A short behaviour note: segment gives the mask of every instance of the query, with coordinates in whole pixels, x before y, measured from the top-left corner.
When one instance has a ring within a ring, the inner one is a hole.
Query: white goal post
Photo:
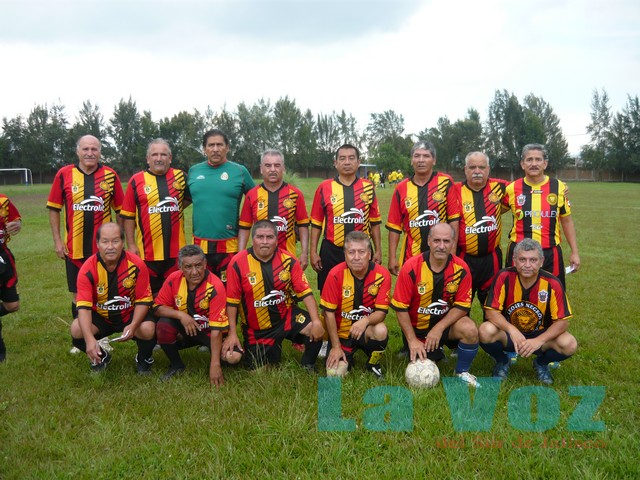
[[[1,168],[0,172],[4,171],[23,172],[23,173],[24,183],[27,185],[33,185],[32,173],[30,169],[26,168]]]

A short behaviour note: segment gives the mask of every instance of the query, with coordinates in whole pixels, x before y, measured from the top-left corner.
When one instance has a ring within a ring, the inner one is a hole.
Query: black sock
[[[78,315],[77,304],[74,302],[71,303],[71,308],[72,318],[74,319],[78,318]]]
[[[86,343],[84,339],[77,339],[72,337],[72,345],[79,350],[80,350],[86,353]]]
[[[545,366],[552,362],[559,362],[571,357],[560,353],[552,349],[551,348],[537,357],[537,363],[540,365]]]
[[[315,341],[311,341],[310,337],[305,337],[304,341],[305,349],[302,355],[301,360],[301,365],[314,365],[317,359],[319,353],[322,346],[323,340]]]
[[[161,344],[162,349],[168,358],[170,362],[170,366],[173,368],[185,368],[185,365],[182,360],[179,351],[179,345],[177,342],[170,344]]]
[[[388,343],[388,338],[382,341],[370,339],[367,343],[367,350],[368,356],[367,365],[379,365],[382,356],[385,350]]]
[[[0,303],[0,317],[4,316],[10,313],[6,308],[4,304],[5,303]]]
[[[504,347],[500,341],[497,341],[489,343],[480,343],[480,347],[495,360],[498,364],[504,364],[508,363],[509,359],[507,355],[504,350]]]
[[[136,339],[136,341],[138,348],[138,361],[147,361],[147,363],[153,363],[152,353],[154,348],[156,344],[156,340],[155,337],[150,340],[146,340]]]

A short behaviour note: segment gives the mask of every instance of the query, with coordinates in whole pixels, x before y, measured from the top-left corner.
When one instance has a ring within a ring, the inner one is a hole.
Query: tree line
[[[436,146],[439,170],[460,169],[468,151],[483,150],[490,156],[492,166],[508,169],[515,175],[519,170],[519,153],[526,143],[544,143],[549,153],[551,169],[563,168],[570,160],[567,142],[551,105],[542,98],[529,94],[522,101],[506,90],[498,90],[489,104],[487,118],[483,121],[475,108],[469,108],[465,117],[454,121],[445,116],[438,119],[435,126],[426,127],[418,133],[406,133],[403,116],[392,110],[371,114],[367,125],[361,129],[354,117],[344,111],[314,114],[310,109],[303,109],[287,96],[272,102],[263,98],[252,105],[241,102],[233,112],[224,107],[218,112],[208,107],[203,111],[183,112],[155,121],[150,111],[140,112],[133,98],[120,100],[107,121],[98,106],[87,99],[72,123],[63,105],[37,105],[27,117],[3,118],[0,140],[0,168],[29,167],[40,178],[75,160],[75,142],[83,134],[91,134],[101,139],[103,160],[125,177],[144,168],[147,143],[158,136],[166,139],[172,147],[175,167],[186,169],[202,160],[201,137],[206,130],[216,127],[228,132],[232,145],[231,156],[236,161],[245,165],[255,176],[258,172],[260,153],[268,148],[278,148],[284,153],[288,169],[308,176],[311,170],[331,169],[335,149],[345,142],[362,148],[365,162],[376,164],[379,170],[410,170],[410,147],[418,139],[430,141]],[[618,169],[630,173],[640,170],[640,107],[637,96],[629,99],[623,111],[612,116],[606,91],[594,90],[592,102],[591,123],[586,127],[592,141],[582,149],[584,164],[593,169]]]

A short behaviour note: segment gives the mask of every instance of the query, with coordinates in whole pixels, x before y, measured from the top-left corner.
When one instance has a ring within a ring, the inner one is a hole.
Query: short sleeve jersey
[[[253,247],[234,255],[227,269],[227,304],[239,308],[245,338],[250,344],[263,343],[262,339],[272,340],[273,332],[281,328],[284,322],[284,331],[290,330],[293,321],[300,321],[292,316],[292,304],[313,293],[297,259],[284,250],[277,249],[270,261],[262,262],[253,253]]]
[[[472,278],[467,264],[459,257],[450,255],[444,269],[440,272],[434,272],[429,263],[429,251],[411,258],[402,266],[397,279],[391,305],[397,311],[408,312],[412,325],[417,336],[421,338],[454,307],[468,313],[471,307],[472,293]]]
[[[540,270],[538,278],[532,287],[525,289],[522,285],[515,267],[509,267],[499,272],[495,279],[487,297],[484,308],[488,310],[496,310],[501,312],[505,319],[525,334],[529,334],[544,331],[554,322],[558,320],[569,320],[573,315],[564,288],[558,279],[544,270]]]
[[[264,184],[255,187],[248,192],[245,198],[240,217],[240,229],[250,229],[254,223],[260,220],[269,220],[276,224],[278,235],[278,247],[296,256],[296,236],[295,227],[305,227],[309,225],[309,219],[303,194],[299,189],[284,182],[279,189],[273,192],[265,188]]]
[[[360,280],[353,275],[346,262],[342,262],[331,270],[324,285],[321,297],[321,306],[325,311],[335,312],[338,336],[343,339],[348,339],[352,323],[370,315],[375,311],[387,312],[390,301],[391,280],[390,273],[382,266],[371,262],[364,279]]]
[[[147,267],[138,256],[125,251],[121,256],[114,271],[110,272],[106,269],[105,264],[98,253],[92,256],[84,263],[79,272],[78,279],[77,308],[93,310],[103,317],[107,323],[116,325],[130,323],[136,305],[152,305],[152,297]]]
[[[201,283],[193,290],[189,290],[187,282],[182,271],[175,271],[167,278],[154,301],[154,307],[165,306],[188,314],[197,322],[200,330],[228,330],[229,325],[226,313],[226,294],[224,286],[219,278],[209,271]]]
[[[6,248],[8,243],[10,240],[10,236],[6,230],[6,224],[12,222],[22,219],[17,209],[8,197],[4,194],[0,194],[0,250]]]
[[[460,217],[458,241],[458,250],[473,256],[485,256],[496,250],[500,245],[502,230],[502,201],[506,188],[507,182],[500,179],[489,179],[482,190],[476,191],[468,187],[467,182],[456,183],[454,188],[460,211]]]
[[[517,180],[507,186],[503,203],[508,206],[513,214],[514,224],[510,234],[510,240],[517,243],[525,238],[531,238],[539,242],[544,249],[561,244],[560,225],[560,217],[571,215],[571,206],[566,194],[566,186],[563,182],[546,176],[544,181],[538,185],[531,185],[523,178]]]
[[[57,211],[65,210],[65,227],[66,245],[71,259],[85,259],[97,252],[96,239],[97,229],[103,224],[112,220],[111,209],[120,212],[124,196],[120,180],[116,172],[109,167],[99,164],[97,170],[90,174],[86,174],[79,168],[78,164],[63,166],[55,176],[48,199],[47,208]]]
[[[323,181],[316,190],[311,211],[311,226],[322,230],[324,224],[324,235],[327,240],[339,247],[343,247],[345,236],[352,231],[362,231],[371,237],[371,226],[381,223],[380,212],[374,186],[371,181],[358,178],[349,186],[344,185],[336,178]]]
[[[136,219],[136,242],[142,259],[148,261],[159,261],[177,258],[179,249],[186,244],[184,229],[184,209],[186,185],[186,175],[182,170],[170,168],[165,175],[155,175],[149,171],[139,172],[132,176],[128,184],[120,214],[123,218]]]
[[[434,172],[428,182],[423,186],[416,185],[413,181],[413,177],[405,179],[396,186],[392,195],[386,228],[399,234],[406,233],[401,245],[401,252],[399,258],[401,264],[409,258],[427,250],[428,246],[427,242],[428,232],[433,225],[458,220],[459,216],[459,210],[454,190],[454,182],[449,175],[439,172]]]
[[[240,207],[243,195],[256,185],[245,167],[234,162],[228,160],[221,165],[214,167],[206,161],[195,165],[188,170],[187,181],[189,193],[193,203],[193,227],[194,237],[206,240],[224,240],[237,237]]]

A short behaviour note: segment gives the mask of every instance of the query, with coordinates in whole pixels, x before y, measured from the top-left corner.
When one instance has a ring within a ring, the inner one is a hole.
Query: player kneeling
[[[178,350],[200,345],[211,347],[210,383],[217,386],[225,383],[221,368],[221,358],[222,337],[229,327],[226,312],[226,293],[221,280],[207,269],[206,257],[198,245],[187,245],[180,250],[178,256],[179,271],[170,275],[164,283],[154,302],[154,311],[158,319],[156,330],[157,341],[170,361],[169,369],[160,379],[165,381],[184,372],[186,368]],[[239,363],[243,353],[238,349],[227,354],[222,359],[230,364]]]
[[[525,358],[535,355],[533,367],[539,381],[545,384],[553,384],[553,378],[548,367],[551,362],[559,362],[568,358],[575,353],[577,346],[576,338],[567,331],[568,321],[572,316],[570,306],[563,287],[559,280],[549,273],[541,269],[544,259],[542,248],[539,243],[532,239],[524,239],[515,246],[513,257],[514,266],[502,270],[496,277],[490,290],[484,306],[487,320],[479,327],[480,345],[496,362],[492,375],[503,380],[507,378],[510,366],[507,352],[514,352]]]

